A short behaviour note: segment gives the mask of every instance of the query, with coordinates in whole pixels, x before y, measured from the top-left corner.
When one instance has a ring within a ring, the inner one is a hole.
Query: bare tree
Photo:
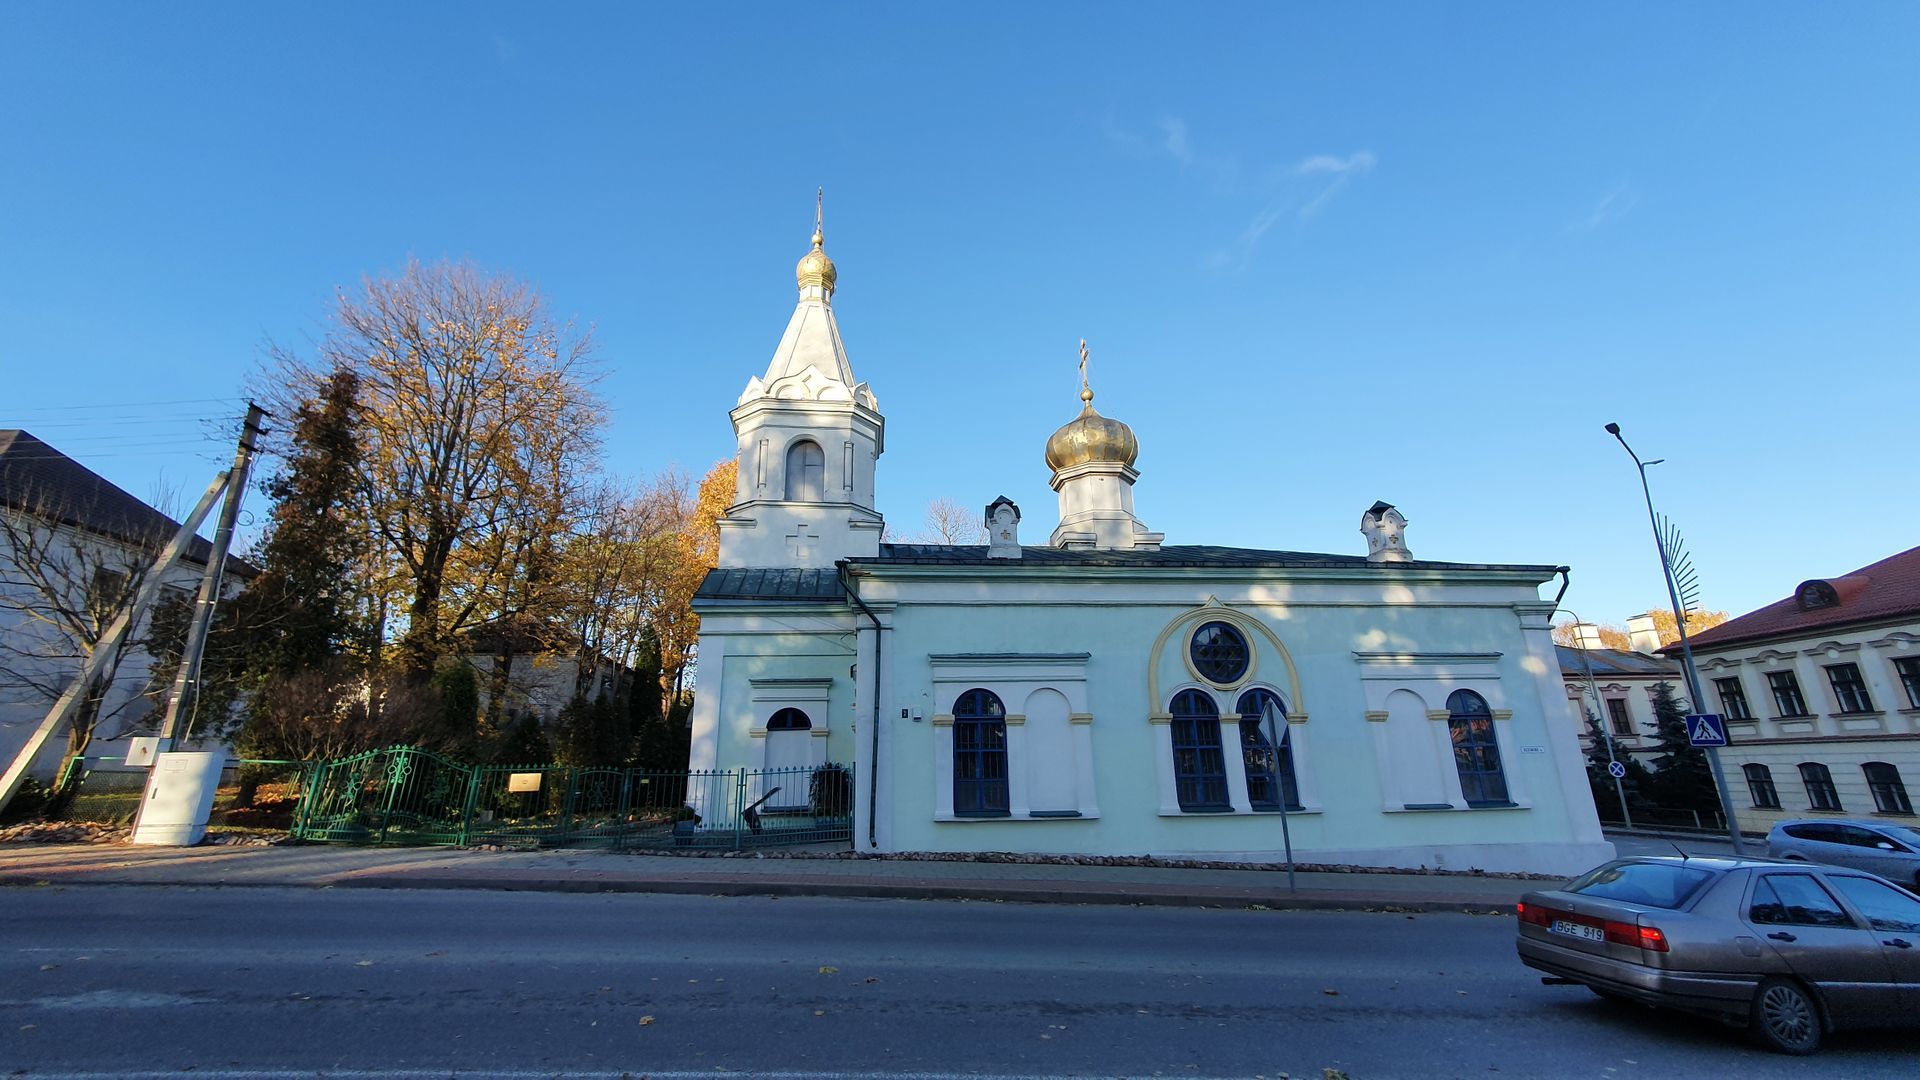
[[[0,511],[0,610],[7,628],[0,636],[0,703],[50,709],[67,689],[114,619],[142,586],[167,538],[163,536],[103,536],[80,526],[83,514],[66,498],[28,484],[11,485]],[[60,774],[64,776],[68,762],[83,753],[98,728],[113,721],[121,731],[149,713],[166,688],[143,681],[131,689],[119,681],[120,669],[130,655],[145,649],[147,641],[131,636],[105,664],[72,718]]]
[[[412,262],[395,278],[366,281],[361,295],[340,294],[335,329],[319,345],[317,363],[279,349],[281,397],[308,397],[321,379],[343,369],[358,377],[363,436],[360,490],[374,562],[368,572],[393,600],[376,614],[377,624],[404,624],[399,659],[410,676],[423,679],[459,634],[519,614],[534,600],[558,539],[570,529],[598,450],[603,411],[595,392],[589,335],[553,322],[536,292],[509,277],[487,275],[469,264]]]
[[[929,544],[966,545],[985,543],[986,536],[981,514],[967,509],[955,501],[943,497],[934,499],[928,506],[925,519],[925,529],[912,542]]]

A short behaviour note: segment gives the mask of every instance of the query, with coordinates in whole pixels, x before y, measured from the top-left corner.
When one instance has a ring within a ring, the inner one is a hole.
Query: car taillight
[[[1530,907],[1522,902],[1516,904],[1516,916],[1523,922],[1541,926],[1550,926],[1552,922],[1552,910],[1536,905]]]
[[[1668,942],[1663,932],[1657,928],[1640,926],[1630,923],[1608,920],[1604,925],[1605,940],[1610,943],[1620,944],[1655,952],[1668,952]]]

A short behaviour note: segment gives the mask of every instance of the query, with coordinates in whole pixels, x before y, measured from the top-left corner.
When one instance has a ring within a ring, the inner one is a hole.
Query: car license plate
[[[1605,934],[1602,929],[1566,920],[1555,920],[1551,927],[1552,932],[1569,936],[1577,937],[1592,941],[1601,942],[1605,941]]]

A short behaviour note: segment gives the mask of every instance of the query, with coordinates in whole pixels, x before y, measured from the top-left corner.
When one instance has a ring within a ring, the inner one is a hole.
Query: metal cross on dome
[[[1086,339],[1081,338],[1079,348],[1079,366],[1082,382],[1083,395],[1090,391],[1087,374],[1087,367],[1089,359],[1089,351]]]

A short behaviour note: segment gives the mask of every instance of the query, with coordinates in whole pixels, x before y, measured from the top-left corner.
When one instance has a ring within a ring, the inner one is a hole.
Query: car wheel
[[[1806,1056],[1818,1049],[1823,1034],[1819,1011],[1813,999],[1796,983],[1784,979],[1770,978],[1760,983],[1753,1006],[1751,1028],[1758,1040],[1771,1051]]]

